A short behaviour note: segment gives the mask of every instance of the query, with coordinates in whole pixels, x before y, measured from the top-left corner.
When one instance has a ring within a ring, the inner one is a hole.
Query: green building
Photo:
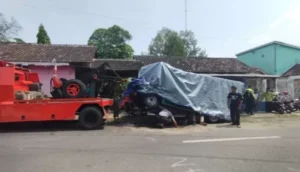
[[[300,47],[298,46],[293,45],[277,41],[274,41],[269,43],[261,45],[245,51],[236,54],[237,58],[244,63],[252,67],[255,67],[263,69],[266,72],[271,75],[280,75],[282,74],[295,65],[295,64],[300,63]]]

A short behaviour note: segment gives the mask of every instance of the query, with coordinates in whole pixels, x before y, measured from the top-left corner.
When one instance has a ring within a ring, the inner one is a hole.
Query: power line
[[[39,9],[43,12],[45,12],[44,9],[49,11],[58,12],[56,11],[64,12],[68,11],[76,15],[86,15],[100,17],[104,18],[117,20],[122,21],[131,22],[131,23],[139,25],[146,28],[157,29],[159,29],[158,28],[152,25],[149,25],[145,23],[143,23],[139,21],[131,20],[123,18],[111,16],[95,13],[81,11],[72,9],[64,8],[56,8],[54,9],[50,8],[46,8],[42,9],[39,7],[31,5],[25,4],[23,4],[23,7],[30,8]],[[227,39],[221,39],[217,37],[203,36],[195,36],[202,39],[212,40],[227,41],[229,40]],[[185,0],[185,30],[187,30],[187,0]],[[238,40],[248,40],[248,38],[240,39]],[[22,1],[16,0],[14,1],[22,3]]]
[[[132,23],[142,25],[145,27],[152,28],[154,28],[154,26],[150,25],[146,25],[146,23],[142,23],[141,21],[136,21],[123,18],[119,17],[115,17],[101,14],[97,13],[86,12],[72,9],[66,8],[62,8],[58,7],[54,9],[52,8],[45,8],[46,10],[56,12],[58,11],[63,12],[69,11],[70,12],[77,15],[78,14],[94,16],[110,19],[121,21],[131,22]],[[42,8],[35,6],[26,4],[22,5],[27,8],[41,9]],[[18,2],[22,2],[17,0],[16,0]]]

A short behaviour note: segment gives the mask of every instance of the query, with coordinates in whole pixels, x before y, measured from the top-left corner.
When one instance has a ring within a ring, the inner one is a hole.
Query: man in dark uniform
[[[229,93],[227,97],[228,99],[228,108],[230,109],[230,113],[232,122],[232,125],[237,125],[238,128],[240,128],[240,113],[243,99],[241,94],[237,92],[237,90],[235,86],[232,86],[231,88],[231,92]]]
[[[243,96],[245,107],[245,112],[249,115],[253,115],[253,109],[255,104],[255,100],[254,91],[253,91],[251,86],[249,85],[245,92]]]

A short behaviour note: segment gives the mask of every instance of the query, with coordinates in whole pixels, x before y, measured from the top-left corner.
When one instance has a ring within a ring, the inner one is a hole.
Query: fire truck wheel
[[[75,79],[73,79],[69,80],[65,81],[65,82],[63,86],[63,94],[65,98],[83,98],[86,94],[86,87],[84,83],[79,80]]]
[[[104,124],[103,115],[103,114],[99,108],[95,107],[86,107],[80,112],[79,117],[79,126],[83,129],[88,130],[92,130],[102,128]]]

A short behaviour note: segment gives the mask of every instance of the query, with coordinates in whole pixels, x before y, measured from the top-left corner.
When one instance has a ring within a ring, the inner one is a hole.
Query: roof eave
[[[289,44],[283,42],[277,41],[274,41],[258,46],[255,47],[244,51],[236,54],[236,56],[238,56],[252,51],[257,49],[265,47],[270,45],[275,44],[283,46],[289,47],[300,50],[300,47],[295,45]]]
[[[283,77],[287,77],[292,76],[287,74],[291,71],[299,65],[300,65],[299,63],[298,63],[294,65],[284,72],[281,76]]]
[[[216,76],[231,77],[240,77],[255,78],[278,78],[281,76],[277,75],[270,75],[254,74],[208,74],[208,75],[212,76]]]
[[[54,63],[48,62],[9,62],[16,65],[30,66],[28,65],[35,66],[54,66]],[[69,63],[59,62],[57,63],[55,63],[55,65],[60,66],[70,66]]]
[[[278,43],[278,41],[273,41],[265,44],[261,44],[263,45],[257,46],[255,47],[241,52],[236,54],[236,56],[237,56],[250,52],[254,50],[268,46],[274,44]]]

